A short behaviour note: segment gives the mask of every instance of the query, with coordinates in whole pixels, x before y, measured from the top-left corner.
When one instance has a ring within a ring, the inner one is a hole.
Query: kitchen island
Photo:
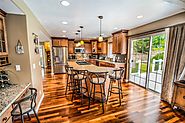
[[[113,70],[116,68],[106,67],[102,67],[91,64],[84,65],[80,65],[78,64],[74,61],[69,61],[68,64],[70,67],[73,67],[73,69],[78,70],[87,70],[89,72],[108,72],[108,74],[109,75],[113,73]],[[109,76],[108,75],[107,77],[105,84],[105,93],[107,99],[107,97],[109,84],[110,82]],[[88,90],[90,89],[90,82],[91,81],[87,80]],[[95,87],[99,90],[100,90],[99,87],[100,86]]]

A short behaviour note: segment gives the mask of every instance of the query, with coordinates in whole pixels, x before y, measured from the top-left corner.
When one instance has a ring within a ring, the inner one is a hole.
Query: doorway
[[[162,33],[160,33],[148,36],[131,39],[130,54],[130,58],[129,77],[129,81],[130,81],[143,87],[146,88],[150,89],[156,92],[161,93],[162,81],[163,67],[165,50],[166,36],[164,32]]]

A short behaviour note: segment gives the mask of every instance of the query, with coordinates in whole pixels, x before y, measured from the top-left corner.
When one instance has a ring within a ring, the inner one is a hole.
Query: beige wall
[[[170,26],[182,23],[185,23],[185,12],[181,13],[165,18],[151,23],[150,23],[136,28],[129,30],[128,35],[132,35],[140,33],[149,31],[161,28]]]
[[[28,43],[29,57],[30,61],[30,65],[31,73],[30,71],[31,76],[32,86],[36,88],[37,88],[38,92],[38,101],[40,100],[43,95],[43,86],[42,81],[41,66],[39,65],[40,59],[40,55],[35,53],[34,48],[35,50],[35,45],[33,41],[34,37],[32,34],[33,33],[37,34],[39,38],[39,40],[51,40],[50,37],[50,36],[47,32],[42,26],[35,16],[33,14],[31,11],[24,2],[23,0],[12,0],[18,8],[19,8],[25,13],[26,19],[27,34],[28,38],[27,39]],[[35,68],[34,69],[33,64],[35,64]]]
[[[30,72],[31,72],[29,55],[28,42],[27,38],[26,17],[22,15],[19,15],[7,14],[6,19],[7,36],[8,44],[9,58],[11,65],[5,68],[11,71],[10,73],[9,71],[10,79],[12,82],[21,84],[22,83],[31,83],[31,76]],[[18,40],[20,40],[24,48],[24,52],[26,53],[20,55],[15,52],[15,47],[17,43]],[[20,65],[21,67],[21,71],[16,71],[15,69],[15,65]]]

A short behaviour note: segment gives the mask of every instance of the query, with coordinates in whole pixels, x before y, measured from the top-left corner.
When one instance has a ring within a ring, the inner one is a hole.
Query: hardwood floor
[[[158,122],[161,123],[165,122],[168,123],[181,122],[185,122],[185,114],[182,112],[173,111],[169,106],[169,105],[164,102],[160,101],[160,97],[159,95],[131,83],[123,84],[123,91],[124,97],[122,100],[122,106],[119,106],[118,97],[117,95],[112,95],[109,100],[109,101],[105,106],[105,112],[103,115],[102,112],[100,103],[91,104],[91,108],[89,111],[87,106],[88,102],[88,98],[84,99],[85,104],[80,106],[80,100],[76,99],[71,103],[71,94],[65,95],[65,89],[66,75],[59,74],[52,76],[47,74],[43,80],[44,88],[44,92],[45,96],[38,113],[41,123],[60,123],[64,122],[87,123],[87,122],[94,123],[121,123],[119,122],[128,123],[154,123]],[[36,118],[32,117],[31,121],[26,120],[25,122],[29,123],[32,122],[36,122]]]

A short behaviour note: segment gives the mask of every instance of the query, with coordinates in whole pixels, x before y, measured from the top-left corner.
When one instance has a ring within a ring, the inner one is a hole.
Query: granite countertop
[[[68,61],[68,65],[72,67],[74,68],[72,69],[81,70],[88,70],[90,72],[108,72],[109,74],[113,74],[112,73],[115,68],[105,67],[100,67],[92,64],[88,65],[78,65],[76,62],[72,61]]]
[[[125,63],[117,62],[104,60],[96,59],[83,59],[86,60],[96,60],[97,61],[110,63],[115,64],[127,64]],[[71,59],[68,61],[77,61],[77,59]]]
[[[2,88],[0,88],[0,117],[13,103],[14,102],[15,102],[20,95],[30,86],[30,83],[25,84],[17,85],[19,84],[13,84],[8,87]]]

